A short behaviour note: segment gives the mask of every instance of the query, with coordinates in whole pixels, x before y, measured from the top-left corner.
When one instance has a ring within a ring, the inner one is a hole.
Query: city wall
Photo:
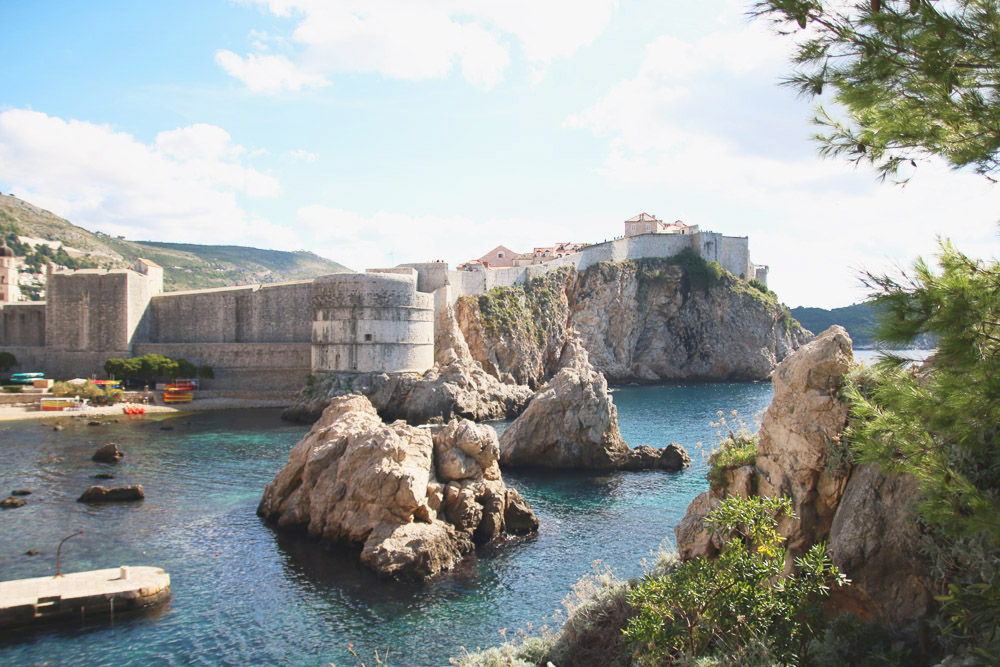
[[[181,292],[162,293],[162,268],[140,259],[132,270],[49,271],[48,300],[43,303],[11,303],[0,308],[0,349],[16,355],[20,371],[43,371],[54,378],[103,377],[103,364],[108,358],[158,354],[212,367],[216,377],[205,384],[218,389],[298,390],[311,372],[421,372],[434,365],[434,313],[463,296],[481,294],[495,287],[518,285],[565,265],[582,271],[599,262],[673,256],[690,247],[708,261],[716,261],[736,276],[766,280],[767,268],[751,264],[747,238],[703,232],[692,234],[642,234],[588,246],[580,252],[535,265],[471,271],[451,271],[444,262],[418,263],[357,274],[337,274],[306,281]]]

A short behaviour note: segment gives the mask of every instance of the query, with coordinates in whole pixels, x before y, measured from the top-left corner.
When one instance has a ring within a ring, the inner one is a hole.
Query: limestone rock
[[[316,421],[334,397],[358,394],[368,397],[380,415],[387,420],[403,419],[414,425],[447,421],[455,417],[484,421],[517,416],[533,394],[527,386],[507,384],[488,374],[474,360],[453,356],[454,348],[447,348],[441,358],[451,362],[435,365],[424,374],[348,373],[331,373],[323,376],[314,388],[303,392],[295,403],[283,412],[282,417],[288,420],[308,423]]]
[[[682,446],[676,443],[672,443],[664,448],[656,448],[646,445],[642,445],[631,449],[621,465],[621,469],[628,470],[662,469],[673,472],[678,471],[689,466],[691,462],[690,456]]]
[[[442,427],[416,428],[400,420],[386,425],[366,396],[335,396],[312,429],[291,451],[288,463],[266,488],[257,513],[280,528],[300,528],[317,537],[334,542],[345,542],[362,545],[361,561],[382,575],[397,578],[424,578],[449,567],[475,547],[506,532],[519,532],[524,521],[518,516],[520,496],[504,485],[498,464],[499,447],[494,429],[468,421],[452,421]],[[505,526],[508,514],[515,519],[511,531]]]
[[[617,420],[617,410],[612,401],[604,377],[586,364],[586,352],[577,346],[576,354],[569,356],[569,362],[535,395],[522,415],[510,425],[500,439],[501,463],[505,465],[539,466],[561,468],[613,469],[619,467],[628,456],[629,448],[620,435]]]
[[[685,451],[677,444],[660,451],[648,446],[630,450],[619,432],[616,409],[603,376],[590,365],[586,351],[578,340],[572,338],[567,341],[561,356],[561,370],[535,395],[522,415],[510,425],[500,439],[501,464],[515,466],[536,466],[557,468],[630,469],[662,468],[676,470],[689,465],[690,459]]]
[[[0,508],[5,509],[19,508],[25,505],[26,501],[22,498],[11,496],[0,501]]]
[[[115,487],[91,486],[78,498],[78,502],[98,503],[111,502],[126,502],[144,499],[144,493],[142,485],[129,485],[131,486]]]
[[[678,551],[683,561],[698,557],[713,557],[721,550],[722,542],[720,538],[709,531],[704,523],[704,519],[710,512],[719,507],[721,501],[711,491],[706,491],[696,497],[689,505],[684,517],[675,528],[675,535]]]
[[[476,299],[460,299],[457,308],[457,320],[473,357],[493,376],[511,375],[520,383],[537,388],[559,371],[558,354],[572,334],[582,339],[593,366],[612,383],[657,382],[668,380],[761,380],[769,378],[778,363],[813,336],[790,320],[778,304],[744,282],[725,274],[714,285],[699,285],[681,265],[665,260],[642,260],[635,262],[603,262],[580,273],[573,271],[546,276],[533,291],[548,295],[544,308],[523,308],[516,316],[533,318],[535,326],[506,328],[488,320],[492,313],[482,311]],[[521,303],[528,288],[509,288],[503,304]]]
[[[848,415],[848,408],[837,396],[843,380],[853,361],[852,342],[841,326],[833,326],[790,356],[778,366],[773,377],[774,397],[762,420],[756,464],[758,472],[758,495],[768,497],[783,495],[791,498],[796,519],[784,518],[779,523],[779,533],[788,539],[789,563],[828,533],[837,504],[847,482],[846,476],[827,472],[826,467],[831,448],[838,446]]]
[[[92,460],[97,462],[112,463],[117,463],[120,459],[124,457],[124,453],[118,448],[116,444],[110,443],[99,448],[92,456]]]
[[[826,607],[836,612],[851,611],[866,620],[875,617],[883,623],[901,626],[926,615],[933,602],[934,588],[927,561],[920,554],[920,523],[915,519],[914,505],[920,498],[916,480],[911,476],[884,476],[874,466],[863,466],[853,471],[833,519],[828,547],[832,560],[852,581],[851,586],[834,590]]]

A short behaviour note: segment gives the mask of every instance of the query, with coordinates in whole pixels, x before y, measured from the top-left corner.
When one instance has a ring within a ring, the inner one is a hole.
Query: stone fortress
[[[581,271],[599,262],[674,256],[688,247],[743,279],[757,278],[766,284],[767,268],[750,262],[748,237],[730,237],[677,223],[664,224],[646,213],[626,221],[626,235],[539,262],[496,268],[472,262],[459,272],[442,262],[409,264],[357,273],[334,274],[304,281],[163,293],[163,269],[151,261],[138,260],[131,269],[58,271],[48,267],[46,302],[0,301],[0,350],[15,354],[21,371],[41,371],[54,378],[103,377],[103,363],[109,358],[157,354],[212,366],[216,375],[210,386],[217,389],[298,390],[311,372],[424,372],[434,364],[435,316],[463,296],[482,294],[495,287],[520,285],[559,267],[571,266]]]

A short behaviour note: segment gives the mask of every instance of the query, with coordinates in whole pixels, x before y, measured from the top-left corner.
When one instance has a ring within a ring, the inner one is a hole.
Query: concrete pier
[[[150,607],[165,602],[170,596],[170,577],[163,569],[152,567],[124,567],[68,574],[57,577],[50,576],[0,582],[0,630],[66,620],[107,617],[116,613]]]

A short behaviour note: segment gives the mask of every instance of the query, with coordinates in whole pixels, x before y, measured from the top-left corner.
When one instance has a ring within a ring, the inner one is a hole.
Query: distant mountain
[[[340,264],[306,251],[289,252],[238,246],[220,246],[142,241],[132,241],[81,228],[49,212],[10,195],[0,195],[0,237],[21,256],[25,257],[23,272],[44,274],[44,266],[49,260],[67,268],[118,268],[130,266],[137,257],[145,257],[164,267],[165,290],[170,291],[310,279],[321,275],[351,271]],[[22,291],[37,298],[44,286],[39,284],[22,286]]]
[[[835,324],[843,326],[851,336],[855,349],[869,349],[876,346],[873,334],[877,322],[878,310],[872,302],[863,302],[830,310],[818,308],[803,307],[791,308],[791,315],[806,328],[817,334]],[[913,347],[920,349],[931,349],[935,347],[935,341],[926,336],[922,336]]]

